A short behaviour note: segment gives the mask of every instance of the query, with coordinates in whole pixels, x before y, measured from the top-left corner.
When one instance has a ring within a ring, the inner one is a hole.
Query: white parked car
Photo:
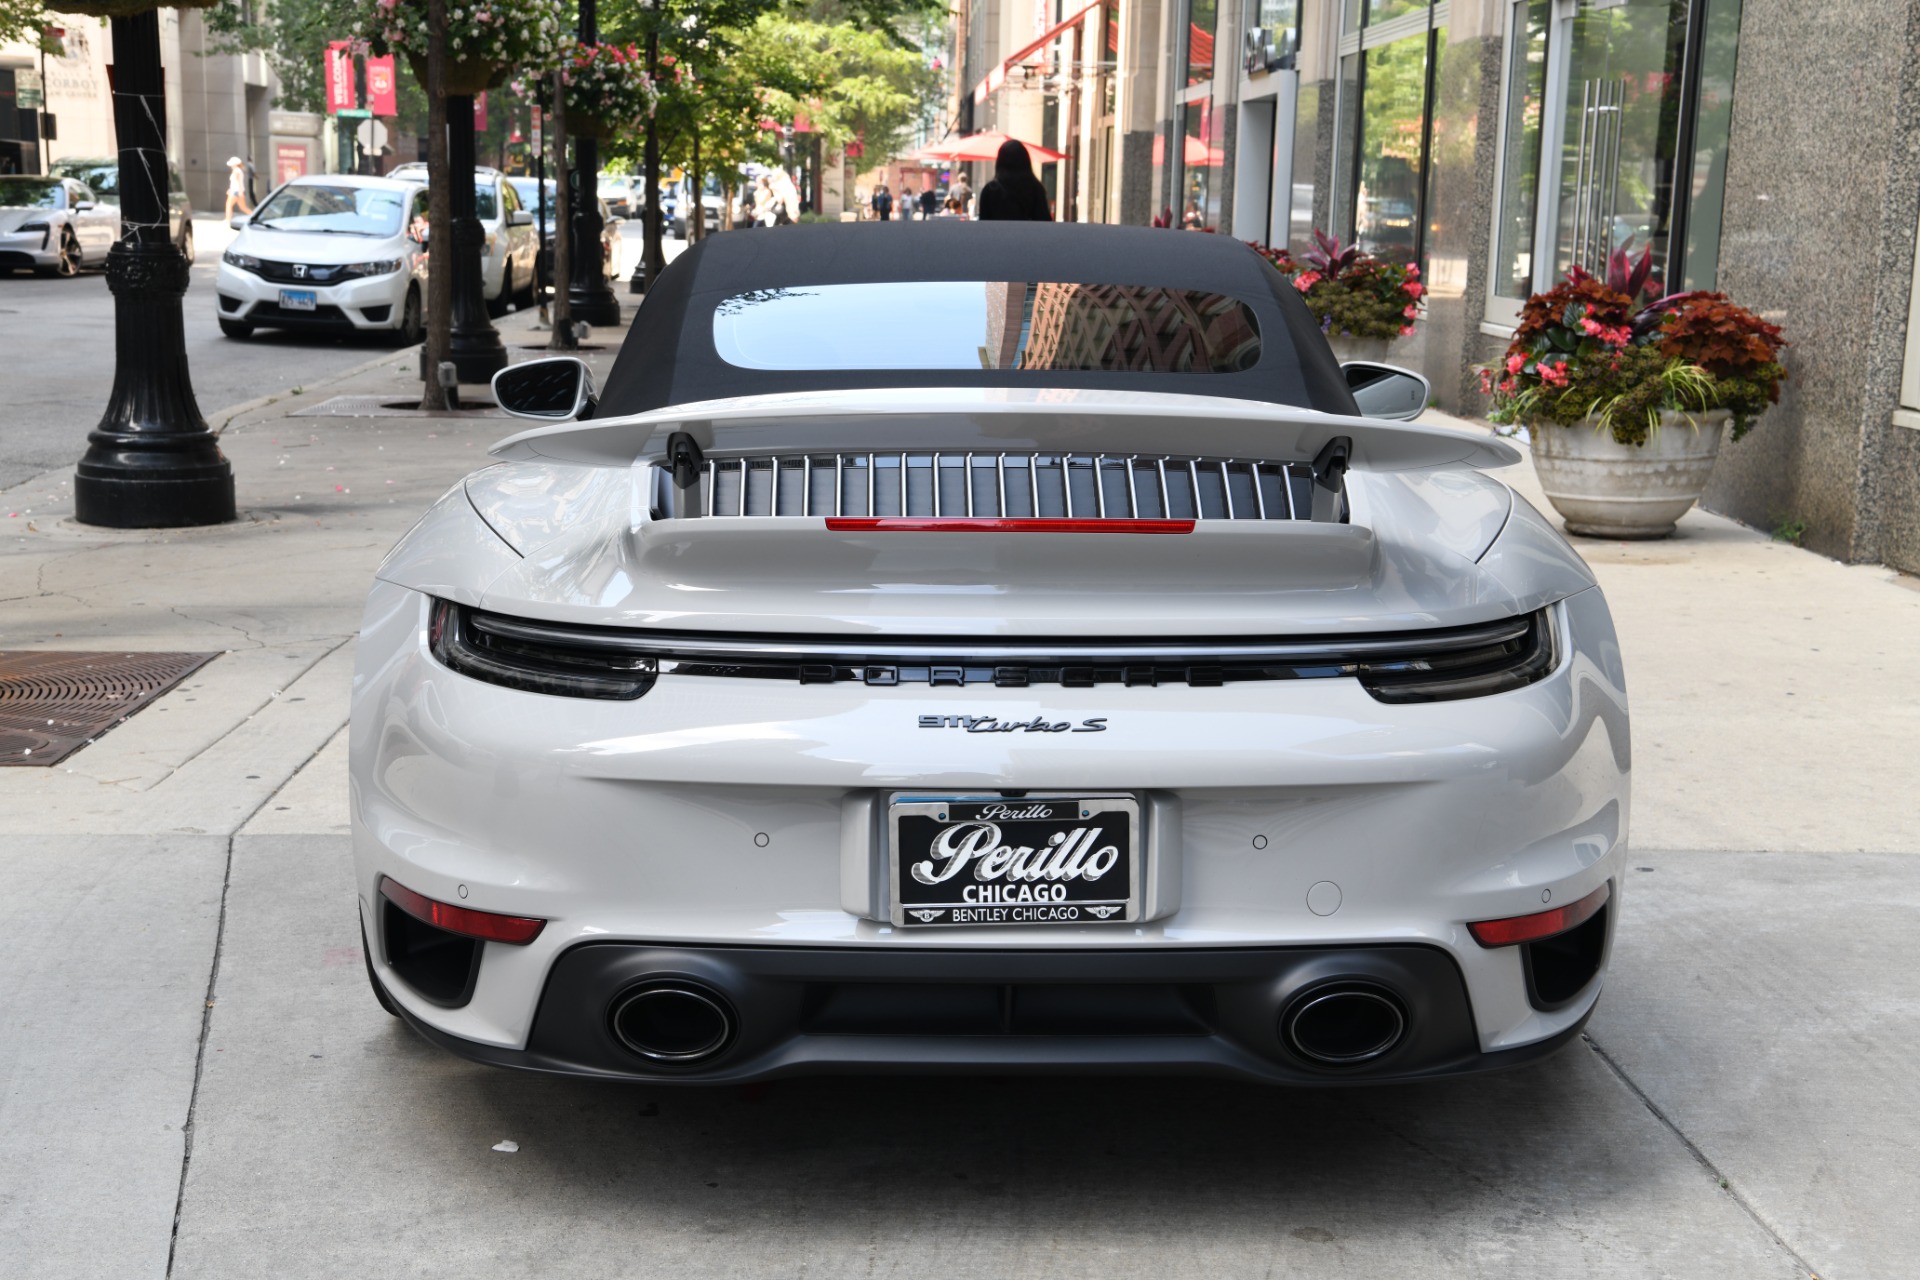
[[[1382,365],[1339,365],[1289,281],[1233,240],[1124,227],[953,222],[896,244],[859,226],[796,226],[767,254],[758,236],[716,236],[679,256],[637,316],[602,394],[576,359],[517,364],[494,378],[500,404],[544,424],[510,438],[426,514],[377,571],[360,636],[350,724],[351,820],[368,969],[381,1003],[436,1044],[484,1063],[607,1079],[728,1083],[811,1072],[1184,1072],[1303,1084],[1425,1079],[1531,1062],[1577,1037],[1599,997],[1618,911],[1629,816],[1628,714],[1618,641],[1594,576],[1548,521],[1490,473],[1521,456],[1491,435],[1419,425],[1425,381]]]
[[[496,169],[482,166],[475,169],[476,215],[486,233],[482,251],[483,295],[494,315],[504,314],[510,303],[526,303],[532,297],[538,241],[533,225],[535,216],[524,207],[512,183]],[[387,176],[423,183],[427,182],[428,165],[416,162],[398,166]]]
[[[420,183],[354,175],[315,175],[295,179],[271,192],[253,215],[233,218],[238,233],[224,253],[215,281],[219,328],[230,338],[245,339],[260,327],[341,332],[385,331],[404,347],[422,340],[427,263],[424,246],[414,235],[415,222],[426,217],[426,193]]]
[[[121,221],[118,206],[100,201],[90,187],[69,177],[0,176],[0,272],[29,267],[47,275],[74,276],[83,266],[103,264],[120,233]]]

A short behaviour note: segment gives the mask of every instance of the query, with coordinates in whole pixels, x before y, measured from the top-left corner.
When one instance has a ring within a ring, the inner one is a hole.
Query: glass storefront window
[[[1287,246],[1298,255],[1311,246],[1311,233],[1314,227],[1314,210],[1316,175],[1315,155],[1318,138],[1321,93],[1327,91],[1319,84],[1302,80],[1298,93],[1294,123]]]
[[[1298,52],[1299,0],[1247,0],[1245,12],[1248,27],[1264,29],[1268,34],[1271,60],[1278,61],[1292,56]]]
[[[1225,160],[1218,120],[1209,97],[1183,104],[1180,108],[1181,142],[1181,206],[1176,224],[1184,229],[1197,230],[1215,228],[1220,221],[1221,169]]]
[[[1213,72],[1215,39],[1218,15],[1218,0],[1188,0],[1187,65],[1186,85],[1191,86],[1211,81]]]
[[[1716,281],[1738,37],[1743,0],[1709,0],[1703,35],[1691,183],[1682,287],[1691,290],[1713,290]]]
[[[1335,159],[1331,212],[1332,233],[1342,238],[1350,238],[1354,219],[1353,199],[1354,185],[1352,158],[1361,104],[1360,73],[1360,54],[1349,54],[1340,59],[1337,104]]]
[[[1523,0],[1513,6],[1504,126],[1504,151],[1502,157],[1492,288],[1495,296],[1522,301],[1533,292],[1533,243],[1537,210],[1542,120],[1545,102],[1547,36],[1551,10],[1549,0]]]
[[[1422,32],[1365,52],[1355,184],[1354,240],[1366,251],[1401,264],[1415,262],[1418,246],[1417,228],[1422,217],[1429,35]]]

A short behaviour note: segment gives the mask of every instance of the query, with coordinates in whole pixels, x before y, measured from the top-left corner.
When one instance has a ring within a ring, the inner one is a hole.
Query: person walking
[[[774,225],[775,217],[774,209],[776,198],[769,177],[763,174],[758,177],[755,188],[753,203],[753,221],[757,226],[768,227]]]
[[[882,221],[891,221],[893,198],[885,182],[881,181],[876,185],[870,202],[876,219]]]
[[[918,198],[921,220],[932,220],[939,210],[940,202],[938,194],[934,189],[930,178],[923,178],[923,186]]]
[[[225,218],[230,222],[238,207],[239,212],[250,216],[253,210],[248,200],[245,170],[245,162],[240,156],[233,156],[228,160],[229,176],[225,206]]]
[[[978,220],[1015,220],[1052,221],[1052,214],[1045,190],[1033,171],[1028,151],[1019,140],[1009,139],[999,147],[995,163],[995,177],[982,188],[979,197]]]
[[[970,216],[973,197],[973,192],[967,181],[964,171],[956,173],[950,188],[950,199],[958,203],[958,212],[963,217]]]

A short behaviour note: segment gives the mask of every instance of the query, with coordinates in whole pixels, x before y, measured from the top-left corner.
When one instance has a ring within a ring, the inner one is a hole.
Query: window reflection
[[[1532,244],[1538,200],[1538,182],[1546,68],[1547,29],[1551,10],[1549,0],[1529,0],[1514,6],[1514,37],[1510,46],[1499,213],[1492,284],[1496,295],[1522,301],[1534,291]]]
[[[1416,261],[1426,134],[1425,106],[1429,34],[1423,31],[1365,52],[1355,204],[1355,238],[1362,248],[1382,258],[1401,263]]]
[[[889,282],[811,286],[748,292],[727,298],[715,309],[714,344],[722,359],[737,367],[768,370],[909,369],[1221,373],[1249,369],[1258,362],[1261,335],[1253,311],[1236,298],[1216,293],[1151,286],[1069,282]]]

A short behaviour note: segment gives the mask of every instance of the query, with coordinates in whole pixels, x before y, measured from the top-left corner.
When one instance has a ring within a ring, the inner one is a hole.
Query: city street
[[[1633,846],[1614,970],[1588,1035],[1548,1062],[1506,1074],[1425,1086],[1303,1092],[1188,1079],[966,1078],[826,1079],[682,1092],[507,1074],[447,1057],[378,1009],[361,965],[347,831],[345,713],[362,598],[383,552],[512,425],[499,415],[335,417],[334,397],[406,398],[412,352],[208,337],[199,282],[187,301],[197,387],[236,473],[242,517],[233,525],[145,534],[77,526],[61,486],[84,431],[44,436],[51,471],[0,490],[0,647],[216,650],[221,657],[56,769],[0,769],[0,1274],[36,1277],[651,1276],[1233,1277],[1284,1276],[1909,1277],[1917,1272],[1920,1015],[1910,937],[1920,894],[1920,812],[1905,801],[1920,743],[1920,693],[1900,672],[1920,646],[1920,589],[1887,568],[1841,565],[1697,510],[1669,543],[1581,542],[1616,610],[1635,709]],[[110,353],[78,302],[105,288],[88,279],[0,282],[0,306],[67,288],[65,368],[42,372],[58,344],[7,317],[39,354],[22,360],[45,407],[100,398]],[[23,397],[9,397],[8,464],[25,471],[42,457],[11,443]],[[519,315],[501,325],[514,351],[537,340]],[[589,359],[604,373],[620,334],[601,332]],[[1501,474],[1539,504],[1530,467]]]
[[[106,407],[112,378],[98,373],[111,367],[113,308],[104,273],[90,270],[74,278],[42,278],[23,271],[0,275],[0,324],[8,335],[6,393],[0,400],[0,490],[44,472],[71,466],[86,449],[86,437]],[[200,217],[195,220],[195,262],[183,312],[187,356],[198,401],[204,415],[273,396],[378,359],[392,344],[379,335],[332,336],[262,329],[243,342],[224,337],[217,325],[213,290],[220,255],[235,233],[217,218]],[[622,223],[616,267],[627,274],[640,257],[641,228],[637,220]],[[682,247],[679,241],[666,241],[668,260]]]

